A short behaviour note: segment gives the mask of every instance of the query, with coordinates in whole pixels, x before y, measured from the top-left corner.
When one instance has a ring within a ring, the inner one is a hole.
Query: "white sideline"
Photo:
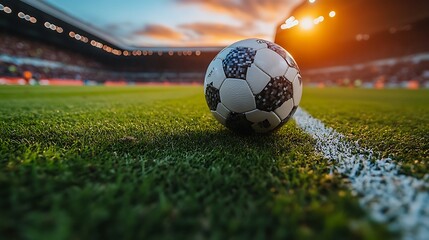
[[[304,110],[300,108],[295,113],[294,118],[298,126],[313,137],[316,141],[316,150],[321,153],[324,157],[334,162],[334,171],[349,178],[351,191],[358,196],[361,207],[367,210],[372,218],[379,222],[388,224],[389,228],[394,231],[399,231],[403,240],[409,240],[414,239],[418,240],[429,239],[429,192],[428,173],[423,179],[419,179],[399,173],[399,167],[391,158],[386,158],[380,159],[374,156],[372,149],[364,149],[357,144],[346,140],[344,136],[333,129],[324,125],[321,121],[311,116]]]

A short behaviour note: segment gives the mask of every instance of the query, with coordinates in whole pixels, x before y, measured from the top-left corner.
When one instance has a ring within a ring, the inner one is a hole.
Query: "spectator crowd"
[[[5,77],[28,78],[29,76],[36,81],[46,79],[61,79],[89,81],[97,83],[103,83],[107,81],[137,82],[203,82],[205,69],[196,69],[188,73],[168,72],[144,72],[112,71],[98,62],[83,55],[35,40],[4,33],[0,33],[0,78]],[[305,70],[302,72],[304,83],[316,85],[355,86],[368,86],[380,84],[390,86],[400,86],[403,82],[414,81],[420,86],[427,86],[429,82],[429,52],[406,57],[388,59],[352,65]]]

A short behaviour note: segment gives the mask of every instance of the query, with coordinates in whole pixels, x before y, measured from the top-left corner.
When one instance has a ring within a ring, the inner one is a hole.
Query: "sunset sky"
[[[256,37],[272,40],[276,26],[280,21],[285,19],[293,8],[304,0],[153,0],[149,1],[135,0],[95,0],[81,1],[59,0],[42,0],[112,35],[127,44],[140,47],[147,46],[224,46],[243,38]]]

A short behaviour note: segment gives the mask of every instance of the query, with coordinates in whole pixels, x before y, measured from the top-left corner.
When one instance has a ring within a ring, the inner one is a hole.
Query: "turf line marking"
[[[316,151],[320,152],[324,157],[334,162],[334,171],[348,177],[352,193],[358,196],[361,207],[367,210],[372,218],[376,221],[387,224],[391,230],[401,232],[403,240],[416,239],[429,239],[429,192],[428,173],[423,179],[419,179],[409,176],[404,175],[399,172],[400,167],[390,158],[377,158],[372,150],[363,148],[356,143],[348,141],[345,136],[326,126],[319,120],[313,117],[300,107],[295,114],[294,118],[298,126],[313,137],[316,141]]]

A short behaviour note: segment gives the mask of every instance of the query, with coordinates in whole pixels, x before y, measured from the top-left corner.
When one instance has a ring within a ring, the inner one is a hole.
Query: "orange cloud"
[[[151,25],[147,25],[142,29],[133,32],[133,35],[149,37],[154,39],[169,40],[182,40],[184,36],[179,32],[169,27],[163,25],[157,24],[149,24]]]
[[[187,24],[183,24],[178,27],[182,29],[189,34],[190,38],[194,41],[198,40],[204,42],[227,43],[242,39],[242,38],[255,37],[262,37],[259,35],[255,35],[247,28],[215,23],[191,23]]]
[[[182,4],[196,4],[201,6],[211,11],[223,14],[229,15],[237,19],[247,22],[252,21],[256,21],[271,22],[274,24],[281,19],[285,18],[287,15],[296,4],[302,2],[302,0],[243,0],[239,1],[221,0],[175,0]]]
[[[157,43],[172,44],[178,46],[224,46],[244,38],[256,37],[263,38],[267,36],[255,34],[251,28],[215,23],[206,23],[194,22],[192,23],[182,24],[174,28],[159,24],[155,24],[147,25],[141,29],[133,32],[134,37],[144,37],[159,41]]]
[[[235,19],[235,25],[226,23],[224,17],[220,16],[221,23],[215,19],[204,19],[211,22],[192,22],[175,26],[169,26],[157,24],[146,25],[143,29],[133,32],[133,36],[147,38],[158,41],[157,43],[179,46],[224,46],[245,38],[255,37],[258,38],[271,39],[276,25],[287,16],[292,8],[304,0],[174,0],[181,5],[188,5],[199,6],[202,11],[209,12]]]

